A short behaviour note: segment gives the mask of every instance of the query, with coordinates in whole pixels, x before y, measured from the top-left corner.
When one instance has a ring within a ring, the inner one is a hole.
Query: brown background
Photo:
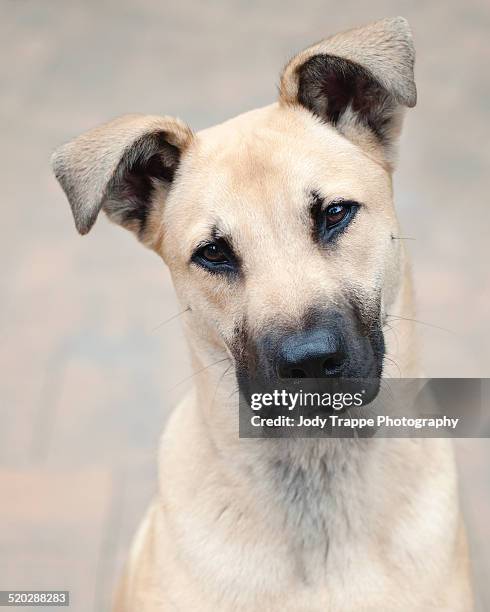
[[[118,114],[134,111],[178,115],[198,129],[275,99],[279,70],[293,52],[339,29],[391,15],[403,14],[413,25],[417,49],[418,106],[407,118],[395,186],[404,235],[409,236],[418,296],[418,319],[445,329],[419,324],[427,373],[432,376],[485,376],[489,374],[488,203],[490,19],[489,2],[447,0],[443,2],[295,0],[206,2],[119,1],[1,0],[0,39],[1,202],[0,283],[0,589],[64,588],[72,590],[73,612],[107,611],[111,589],[135,525],[155,487],[155,456],[158,437],[169,410],[190,383],[175,384],[187,377],[189,368],[178,319],[154,329],[178,310],[167,272],[157,257],[141,248],[130,235],[100,219],[91,235],[82,239],[75,232],[68,207],[49,170],[50,151],[63,141]],[[481,610],[490,610],[490,474],[488,441],[467,440],[459,444],[462,497],[470,528],[475,573],[480,583]]]

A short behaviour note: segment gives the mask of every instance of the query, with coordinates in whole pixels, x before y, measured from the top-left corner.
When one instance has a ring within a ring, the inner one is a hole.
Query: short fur
[[[402,241],[391,239],[399,233],[393,205],[391,171],[404,108],[415,106],[414,53],[408,22],[396,17],[328,38],[295,56],[282,73],[279,103],[247,113],[196,135],[179,120],[163,117],[127,116],[96,129],[58,150],[53,167],[69,199],[79,232],[88,232],[101,209],[161,255],[170,268],[182,309],[195,372],[195,389],[174,412],[162,437],[159,458],[159,492],[137,533],[115,606],[117,612],[205,611],[412,612],[469,612],[472,607],[465,534],[458,505],[457,486],[451,443],[446,440],[326,440],[255,440],[237,438],[236,371],[238,360],[251,357],[246,347],[270,331],[300,328],[310,312],[356,302],[382,322],[386,352],[382,376],[419,377],[409,266]],[[312,236],[311,194],[326,201],[341,197],[363,203],[355,218],[334,244],[322,246]],[[240,259],[240,274],[232,278],[210,273],[191,260],[197,246],[218,232],[229,239]],[[395,337],[387,325],[390,314],[400,318]]]

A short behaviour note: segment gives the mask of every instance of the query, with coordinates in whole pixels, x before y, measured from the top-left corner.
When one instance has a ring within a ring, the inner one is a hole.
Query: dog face
[[[380,306],[385,279],[396,266],[396,251],[391,236],[396,224],[392,208],[390,175],[383,166],[336,132],[334,128],[322,125],[310,112],[294,107],[277,105],[248,114],[197,136],[182,166],[182,179],[168,198],[163,215],[161,251],[172,271],[175,285],[184,305],[191,306],[197,334],[205,331],[213,343],[227,345],[241,369],[251,376],[266,372],[268,376],[379,376],[383,349],[380,327]]]
[[[100,211],[135,233],[144,244],[159,252],[170,268],[182,306],[189,309],[188,321],[196,347],[209,351],[227,351],[234,359],[240,378],[337,377],[380,377],[384,351],[382,327],[383,311],[397,296],[400,256],[392,197],[391,175],[394,145],[400,129],[403,106],[414,106],[413,51],[408,25],[396,18],[338,35],[310,48],[294,58],[282,72],[279,102],[196,134],[175,118],[126,116],[90,132],[60,149],[54,156],[55,173],[68,196],[79,232],[87,233]]]

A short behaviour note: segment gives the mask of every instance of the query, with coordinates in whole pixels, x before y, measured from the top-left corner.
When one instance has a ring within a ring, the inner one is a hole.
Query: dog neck
[[[313,551],[323,559],[336,541],[344,542],[363,528],[364,517],[363,506],[372,495],[367,484],[374,481],[369,472],[376,469],[377,459],[384,448],[383,441],[360,439],[255,439],[238,438],[238,392],[235,373],[226,360],[215,367],[204,369],[197,375],[196,398],[196,417],[200,434],[213,458],[213,467],[219,475],[220,482],[227,483],[235,498],[243,501],[242,513],[254,516],[269,529],[278,531],[278,537],[288,538],[303,572],[311,574],[303,564],[303,551],[311,555]]]

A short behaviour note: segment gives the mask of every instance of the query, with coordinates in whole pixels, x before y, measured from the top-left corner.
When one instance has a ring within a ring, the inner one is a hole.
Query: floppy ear
[[[413,107],[416,103],[416,89],[413,72],[415,53],[409,25],[405,19],[399,17],[385,19],[366,26],[335,35],[307,49],[292,59],[281,74],[280,99],[283,103],[302,105],[323,120],[334,126],[345,136],[363,147],[371,148],[379,143],[383,146],[386,159],[391,162],[392,146],[400,132],[403,107]]]
[[[69,201],[78,231],[83,235],[91,229],[101,209],[105,211],[110,219],[132,231],[148,246],[154,246],[156,214],[174,178],[182,154],[192,139],[192,131],[179,120],[168,117],[137,115],[126,115],[83,134],[78,138],[60,147],[54,154],[52,160],[54,172]]]

